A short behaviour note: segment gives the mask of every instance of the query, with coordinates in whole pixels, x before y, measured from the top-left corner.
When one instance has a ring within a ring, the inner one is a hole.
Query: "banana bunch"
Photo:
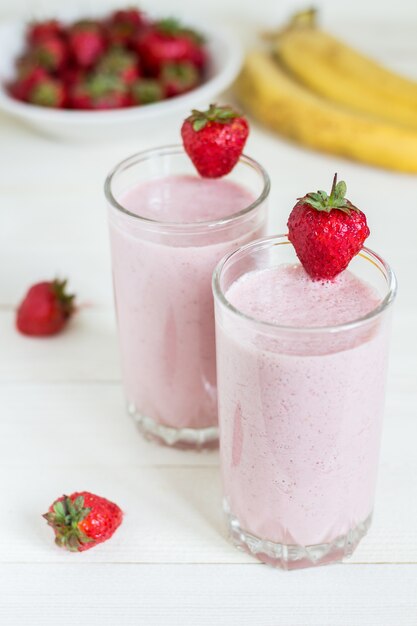
[[[391,72],[319,29],[315,23],[315,12],[311,10],[296,15],[285,29],[268,36],[268,50],[254,50],[248,54],[236,85],[237,97],[252,115],[281,134],[312,148],[343,156],[374,165],[403,172],[417,173],[417,84]]]

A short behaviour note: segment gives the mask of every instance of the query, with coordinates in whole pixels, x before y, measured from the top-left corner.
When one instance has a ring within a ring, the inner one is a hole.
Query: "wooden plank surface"
[[[417,624],[417,584],[414,567],[409,565],[334,566],[288,573],[276,571],[262,565],[141,565],[53,565],[16,565],[0,566],[0,586],[4,596],[0,616],[6,626],[71,626],[75,623],[98,624],[105,626],[159,626],[166,623],[175,626],[228,626],[233,623],[242,626],[409,626]]]
[[[275,137],[254,124],[246,152],[263,162],[271,174],[270,232],[285,232],[287,215],[297,196],[330,183],[334,170],[347,181],[350,198],[367,212],[372,233],[368,244],[385,255],[395,268],[400,287],[394,323],[385,425],[374,524],[352,559],[345,565],[287,574],[266,568],[228,544],[221,512],[221,485],[217,453],[187,453],[161,448],[143,441],[125,414],[112,300],[106,214],[101,184],[109,168],[126,155],[153,145],[179,142],[178,128],[162,126],[156,134],[141,133],[124,142],[97,145],[60,143],[36,134],[0,115],[1,158],[0,177],[0,498],[0,625],[10,626],[87,623],[91,625],[197,626],[209,624],[272,626],[417,626],[417,393],[416,286],[417,248],[417,178],[378,170],[305,150]],[[77,489],[91,489],[116,500],[125,510],[125,521],[112,540],[82,555],[71,555],[54,548],[51,533],[39,516],[59,493]],[[56,275],[67,276],[81,303],[80,313],[65,333],[48,341],[23,339],[14,331],[14,310],[29,283]],[[347,28],[345,22],[336,28],[392,66],[417,77],[415,23],[396,28],[382,21],[381,29]]]

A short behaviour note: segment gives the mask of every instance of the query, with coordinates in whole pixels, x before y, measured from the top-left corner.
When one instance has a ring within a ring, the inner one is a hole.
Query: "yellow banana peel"
[[[285,136],[312,148],[354,159],[366,163],[403,172],[417,173],[417,131],[409,129],[348,110],[316,94],[298,82],[268,52],[254,51],[248,54],[242,71],[236,83],[237,97],[251,114],[266,125]]]
[[[296,14],[287,27],[276,33],[271,33],[269,37],[272,44],[272,49],[286,69],[290,72],[301,82],[312,90],[330,100],[349,108],[417,130],[417,83],[400,76],[383,67],[376,62],[348,46],[317,26],[315,10],[310,10]]]

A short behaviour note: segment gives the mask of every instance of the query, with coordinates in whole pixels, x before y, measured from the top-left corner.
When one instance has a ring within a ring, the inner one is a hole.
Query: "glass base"
[[[371,524],[372,518],[372,513],[361,523],[344,535],[338,537],[331,542],[306,546],[302,546],[294,544],[282,544],[262,539],[242,529],[238,519],[230,513],[228,503],[224,500],[224,509],[228,526],[230,539],[237,548],[245,551],[254,556],[259,560],[272,566],[286,570],[299,569],[339,562],[345,557],[350,557],[360,541],[366,534]]]
[[[128,414],[133,418],[139,429],[146,439],[167,446],[183,449],[205,450],[218,448],[218,427],[214,426],[199,429],[187,428],[177,428],[171,427],[158,423],[154,419],[139,413],[133,403],[128,403]]]

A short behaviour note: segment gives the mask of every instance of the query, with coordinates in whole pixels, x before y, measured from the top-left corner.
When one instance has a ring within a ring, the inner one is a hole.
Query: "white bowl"
[[[183,116],[192,108],[206,106],[233,82],[240,70],[242,59],[242,50],[240,44],[233,34],[222,27],[202,25],[194,20],[184,19],[184,23],[195,28],[205,36],[209,58],[208,77],[202,85],[186,94],[153,104],[105,111],[79,111],[41,107],[16,100],[10,96],[4,86],[14,75],[14,62],[23,49],[26,23],[22,21],[9,21],[0,23],[0,109],[31,126],[48,134],[64,139],[108,139],[128,137],[132,131],[149,130],[166,122],[178,122],[178,116]]]

